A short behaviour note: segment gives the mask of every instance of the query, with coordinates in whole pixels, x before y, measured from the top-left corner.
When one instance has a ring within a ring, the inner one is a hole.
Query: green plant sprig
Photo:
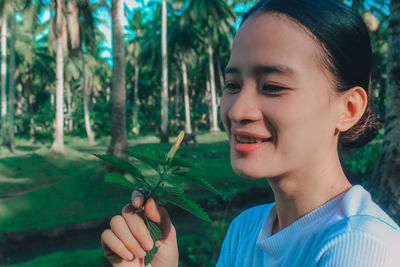
[[[174,157],[184,137],[184,133],[182,131],[178,136],[177,140],[166,156],[164,153],[157,153],[143,152],[139,153],[132,151],[123,151],[129,156],[143,162],[148,165],[156,171],[158,178],[155,182],[151,177],[145,177],[138,168],[130,162],[114,156],[101,154],[95,154],[96,157],[128,174],[133,176],[133,181],[127,179],[123,174],[114,172],[107,173],[105,176],[105,182],[115,183],[133,190],[141,191],[144,194],[145,200],[152,198],[159,204],[171,204],[179,207],[191,213],[201,219],[207,222],[212,222],[208,215],[198,204],[187,197],[184,191],[180,186],[183,182],[186,182],[199,185],[212,192],[218,194],[222,194],[205,180],[191,171],[191,169],[199,169],[198,167],[187,161],[180,159]],[[162,234],[157,224],[148,219],[145,215],[142,206],[136,211],[144,215],[146,225],[153,240],[154,244],[153,248],[146,253],[145,261],[145,265],[149,264],[158,250],[156,242],[162,238]]]

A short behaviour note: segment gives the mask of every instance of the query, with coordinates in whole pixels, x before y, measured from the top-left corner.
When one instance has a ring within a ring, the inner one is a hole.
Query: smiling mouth
[[[234,136],[237,142],[245,144],[251,144],[267,142],[272,141],[272,138],[263,138],[265,139],[257,138],[252,138],[246,137],[235,135]]]

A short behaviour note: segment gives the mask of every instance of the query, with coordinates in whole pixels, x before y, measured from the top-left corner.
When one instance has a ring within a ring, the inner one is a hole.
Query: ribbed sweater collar
[[[344,194],[340,195],[321,206],[313,210],[300,218],[287,227],[278,232],[271,236],[272,225],[275,219],[276,215],[276,204],[272,207],[264,223],[258,238],[257,243],[258,247],[270,255],[275,258],[283,255],[285,250],[290,246],[294,236],[298,235],[299,232],[303,230],[306,226],[316,221],[330,213],[335,209],[343,197],[347,195],[352,193],[352,191],[359,189],[360,185],[354,185]]]

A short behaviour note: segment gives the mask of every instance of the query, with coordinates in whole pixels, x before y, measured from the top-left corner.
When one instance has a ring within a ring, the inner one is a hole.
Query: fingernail
[[[138,201],[140,201],[143,197],[144,199],[144,195],[139,191],[134,191],[133,190],[131,199],[133,204],[134,204]]]
[[[138,252],[138,257],[140,258],[144,258],[146,256],[146,252],[142,250]]]
[[[125,259],[129,261],[132,261],[134,259],[134,255],[132,253],[128,252],[125,254]]]
[[[152,249],[153,245],[153,241],[147,240],[145,240],[143,244],[143,248],[144,246],[145,250],[149,250]]]

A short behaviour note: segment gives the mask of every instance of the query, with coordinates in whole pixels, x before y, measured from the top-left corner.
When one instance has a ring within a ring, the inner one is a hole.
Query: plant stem
[[[163,171],[160,178],[157,183],[155,187],[152,188],[148,195],[149,197],[149,199],[152,195],[152,194],[164,180],[166,176],[165,167],[164,165],[163,167]]]

